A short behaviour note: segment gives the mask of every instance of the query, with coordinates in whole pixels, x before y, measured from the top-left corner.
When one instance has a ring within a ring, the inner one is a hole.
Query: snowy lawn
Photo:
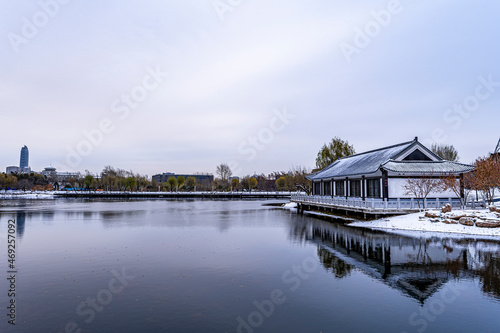
[[[349,226],[360,227],[364,227],[372,229],[382,229],[405,230],[431,232],[450,233],[474,235],[495,236],[500,236],[500,227],[479,227],[474,224],[488,223],[495,224],[500,222],[500,213],[486,210],[458,210],[446,213],[441,213],[441,211],[428,211],[426,217],[424,212],[416,213],[388,218],[367,222],[358,222],[350,223]],[[461,223],[468,223],[473,225],[465,225]]]

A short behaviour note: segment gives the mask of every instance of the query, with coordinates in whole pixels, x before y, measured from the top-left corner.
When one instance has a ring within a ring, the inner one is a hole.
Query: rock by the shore
[[[475,219],[470,217],[463,217],[459,219],[459,223],[463,225],[470,226],[474,226],[475,222]]]
[[[491,212],[496,212],[500,213],[500,208],[495,206],[496,205],[491,205],[490,204],[489,209]]]
[[[464,215],[449,216],[448,218],[452,219],[457,221],[464,217],[467,217],[467,215],[463,214]]]
[[[452,208],[450,204],[446,204],[445,206],[441,208],[441,212],[443,213],[447,213],[452,211]]]
[[[439,210],[426,211],[424,215],[421,218],[430,222],[435,223],[440,222],[446,224],[458,224],[469,227],[488,228],[500,228],[500,213],[496,212],[498,208],[490,206],[488,211],[457,211],[451,212],[446,206]]]
[[[435,218],[439,217],[439,214],[431,211],[426,211],[425,213],[425,217],[431,218]]]
[[[485,228],[496,228],[500,227],[500,221],[486,221],[482,222],[476,222],[476,226],[478,227]]]

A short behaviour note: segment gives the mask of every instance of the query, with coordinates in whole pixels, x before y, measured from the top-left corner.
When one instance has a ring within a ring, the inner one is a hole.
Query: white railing
[[[296,201],[336,206],[340,207],[359,208],[371,210],[395,210],[399,211],[425,209],[439,209],[449,203],[453,209],[460,209],[462,208],[460,200],[449,198],[442,198],[419,200],[413,198],[409,199],[405,198],[390,199],[370,198],[365,199],[353,197],[342,197],[320,196],[300,194],[292,194],[291,200]],[[466,209],[474,209],[482,207],[486,207],[486,202],[481,202],[471,201],[466,204]]]

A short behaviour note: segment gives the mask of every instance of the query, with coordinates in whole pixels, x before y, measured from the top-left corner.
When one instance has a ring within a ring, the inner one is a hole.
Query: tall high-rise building
[[[23,170],[27,167],[29,167],[29,151],[27,146],[25,145],[26,146],[22,147],[20,155],[20,169]]]

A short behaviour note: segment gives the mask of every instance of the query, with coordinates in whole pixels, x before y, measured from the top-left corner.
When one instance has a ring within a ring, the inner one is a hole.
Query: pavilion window
[[[379,198],[380,196],[380,179],[368,179],[367,182],[367,197],[374,198]]]
[[[321,183],[319,182],[315,182],[314,185],[313,189],[314,195],[321,195]]]
[[[336,195],[339,196],[343,196],[345,195],[344,186],[344,181],[342,180],[335,182],[336,191]]]
[[[359,180],[351,180],[350,183],[350,196],[353,197],[361,197],[361,181]]]
[[[324,185],[324,195],[329,196],[331,196],[332,192],[331,194],[331,182],[325,182]]]

